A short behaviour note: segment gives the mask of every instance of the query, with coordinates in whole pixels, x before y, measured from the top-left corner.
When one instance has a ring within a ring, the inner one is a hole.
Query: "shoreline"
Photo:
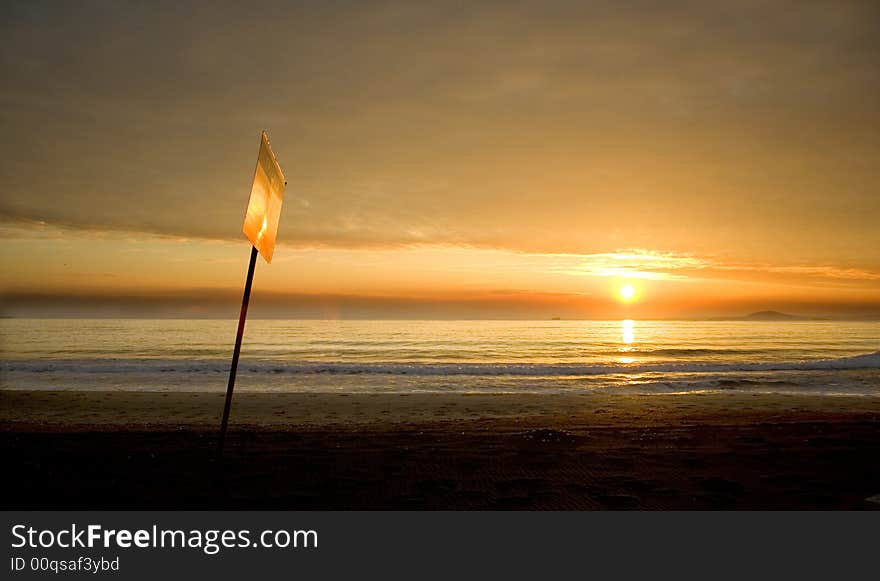
[[[230,421],[230,429],[282,429],[334,427],[397,426],[411,424],[437,424],[493,420],[618,427],[634,425],[746,423],[758,416],[771,418],[775,421],[799,421],[807,418],[831,421],[853,414],[872,414],[880,419],[880,396],[851,396],[749,393],[704,393],[640,395],[611,393],[493,394],[430,393],[386,394],[244,392],[235,394]],[[215,429],[219,424],[225,395],[221,393],[177,392],[0,390],[0,430],[71,431],[94,430],[121,431],[133,429],[165,430],[185,428],[197,431]]]

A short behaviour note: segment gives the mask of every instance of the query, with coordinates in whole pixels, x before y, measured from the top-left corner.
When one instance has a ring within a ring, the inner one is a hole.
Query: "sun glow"
[[[619,292],[621,299],[625,301],[630,301],[634,299],[636,292],[634,287],[630,284],[626,284],[620,287]]]

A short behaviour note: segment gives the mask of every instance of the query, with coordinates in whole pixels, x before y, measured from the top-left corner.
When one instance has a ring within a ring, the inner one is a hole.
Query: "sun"
[[[635,296],[636,292],[634,287],[630,284],[626,284],[619,288],[620,297],[625,301],[632,300]]]

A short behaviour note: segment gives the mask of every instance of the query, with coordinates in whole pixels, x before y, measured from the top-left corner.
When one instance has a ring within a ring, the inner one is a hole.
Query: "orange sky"
[[[880,315],[880,133],[880,15],[874,2],[639,4],[550,2],[446,4],[396,2],[268,7],[259,14],[231,3],[166,10],[150,5],[69,6],[27,2],[4,4],[2,45],[3,103],[0,142],[0,289],[6,314],[235,316],[249,248],[240,233],[261,130],[267,128],[288,182],[273,265],[258,264],[253,310],[257,316],[665,317],[727,315],[771,308],[809,315]],[[636,300],[621,302],[618,289],[632,283]]]

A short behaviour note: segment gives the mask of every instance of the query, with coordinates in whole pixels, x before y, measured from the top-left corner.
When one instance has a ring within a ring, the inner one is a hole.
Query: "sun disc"
[[[635,290],[633,286],[628,283],[620,288],[620,296],[625,300],[632,299],[635,295]]]

